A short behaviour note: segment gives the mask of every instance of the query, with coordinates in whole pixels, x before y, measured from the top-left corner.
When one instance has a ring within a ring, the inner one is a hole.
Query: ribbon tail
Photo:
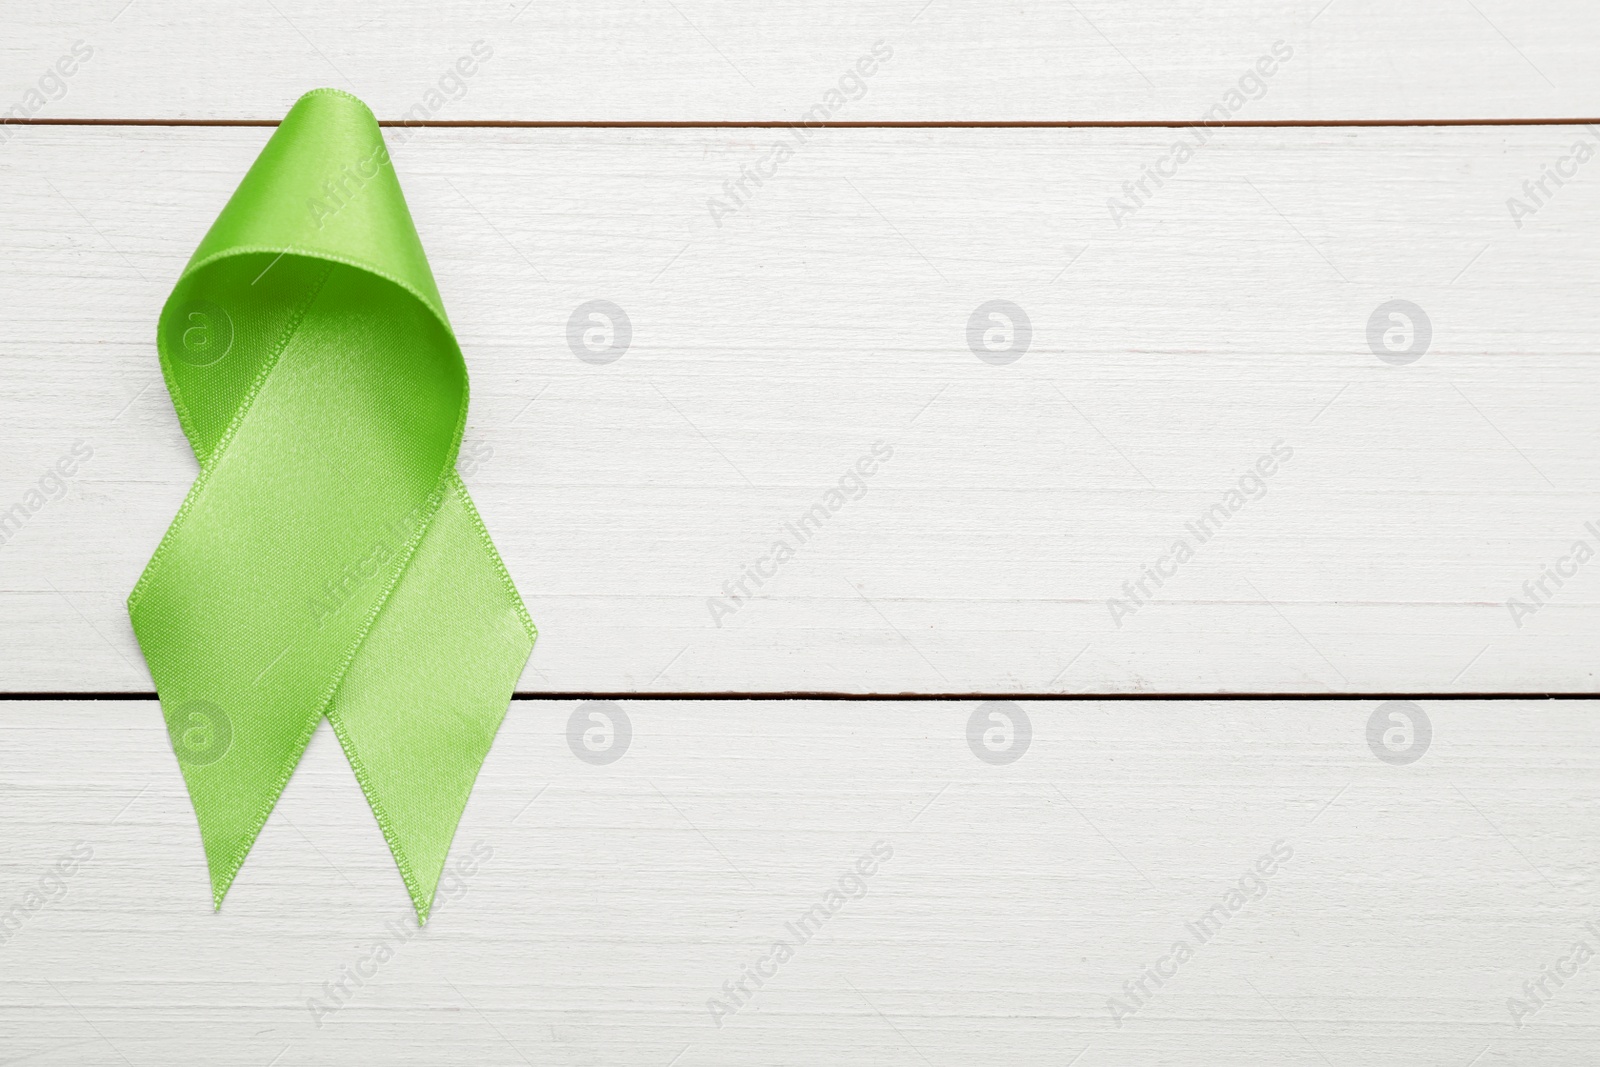
[[[459,479],[452,474],[441,503],[352,663],[327,713],[392,852],[421,924],[426,923],[453,838],[470,794],[534,642],[535,630]]]
[[[319,712],[295,722],[285,718],[266,723],[242,721],[212,702],[197,700],[162,708],[198,822],[209,873],[214,909],[220,909],[223,899],[286,785],[321,717]]]

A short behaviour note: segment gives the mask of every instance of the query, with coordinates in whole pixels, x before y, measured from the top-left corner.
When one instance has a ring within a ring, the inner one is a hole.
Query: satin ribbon
[[[129,599],[129,609],[196,812],[218,907],[323,716],[327,716],[363,789],[423,924],[460,817],[537,635],[455,468],[469,398],[466,369],[375,119],[359,99],[323,88],[304,95],[281,123],[191,258],[160,316],[158,346],[163,375],[201,472]]]

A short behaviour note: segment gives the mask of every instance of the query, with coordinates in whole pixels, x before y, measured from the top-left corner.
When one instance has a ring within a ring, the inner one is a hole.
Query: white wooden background
[[[577,760],[563,735],[574,702],[516,701],[464,814],[452,863],[492,852],[409,942],[405,891],[330,730],[319,732],[220,912],[213,915],[198,834],[155,703],[30,702],[0,711],[8,798],[0,810],[7,898],[18,896],[81,840],[94,854],[0,951],[0,1044],[11,1062],[88,1065],[592,1064],[645,1065],[856,1064],[1181,1065],[1589,1065],[1600,1040],[1600,964],[1591,963],[1518,1028],[1505,1004],[1600,923],[1594,892],[1600,727],[1596,702],[1423,702],[1434,737],[1421,761],[1398,767],[1373,758],[1364,736],[1372,702],[1027,702],[1033,741],[1015,763],[996,767],[973,757],[965,733],[973,702],[625,702],[632,747],[608,767]],[[720,1028],[706,1005],[879,840],[894,856]],[[1208,944],[1184,931],[1281,839],[1293,855]],[[1183,938],[1195,954],[1119,1029],[1105,1004]],[[305,1003],[385,940],[398,948],[337,1012],[317,1018]]]
[[[1506,606],[1600,516],[1599,244],[1600,186],[1585,170],[1519,230],[1504,200],[1580,134],[1564,127],[1226,129],[1120,231],[1104,201],[1174,136],[1159,130],[828,130],[719,229],[703,203],[772,133],[728,130],[422,130],[395,157],[472,371],[468,482],[542,633],[521,691],[1183,692],[1582,691],[1593,690],[1600,564],[1579,570],[1535,616],[1515,620]],[[14,500],[80,437],[95,450],[60,501],[44,507],[0,553],[0,660],[11,690],[151,691],[122,603],[197,471],[153,362],[153,311],[269,131],[252,128],[32,127],[0,148],[7,332],[0,423],[11,442],[6,493]],[[1251,503],[1138,613],[1115,621],[1107,605],[1280,439],[1295,453]],[[714,618],[708,602],[881,439],[894,456],[738,613]],[[982,362],[967,348],[967,317],[989,299],[1014,300],[1033,321],[1033,348],[1008,367]],[[1433,320],[1433,348],[1406,367],[1382,362],[1367,346],[1368,315],[1394,297],[1416,301]],[[608,366],[578,360],[565,341],[569,314],[594,298],[619,304],[633,322],[633,347]]]
[[[96,0],[0,10],[0,113],[29,119],[0,131],[0,513],[81,440],[93,457],[0,548],[0,695],[0,776],[0,918],[40,886],[51,899],[0,944],[0,1063],[77,1064],[1207,1064],[1591,1065],[1600,1055],[1592,965],[1518,1026],[1506,1005],[1596,928],[1595,702],[1420,699],[1434,736],[1420,761],[1391,766],[1367,745],[1377,694],[1593,694],[1600,565],[1584,566],[1519,626],[1506,605],[1597,524],[1600,163],[1586,162],[1517,226],[1506,205],[1581,141],[1600,148],[1599,12],[1578,0],[1034,3],[391,2],[379,8],[274,0],[223,9],[172,0]],[[451,863],[493,853],[321,1028],[305,1003],[408,920],[399,878],[335,743],[319,733],[219,915],[211,915],[199,837],[154,700],[49,699],[152,691],[122,603],[196,473],[155,364],[154,318],[183,263],[292,100],[321,83],[356,91],[389,124],[422,114],[446,128],[389,131],[396,165],[467,357],[474,390],[463,472],[541,631],[522,694],[1188,694],[1188,700],[1022,701],[1034,740],[1014,764],[983,763],[966,740],[976,702],[630,700],[633,744],[615,764],[591,766],[568,746],[569,700],[517,700],[470,802]],[[880,839],[895,857],[722,1028],[705,1003]],[[1106,1005],[1281,838],[1295,858],[1120,1029]],[[1116,625],[1105,605],[1280,440],[1294,455],[1152,602]],[[708,604],[880,440],[894,455],[752,601],[714,624]],[[732,214],[713,220],[707,202],[795,123],[880,41],[894,53],[820,130]],[[1119,227],[1106,208],[1281,41],[1294,53],[1238,105],[1223,128]],[[1025,308],[1033,341],[1016,363],[992,366],[968,348],[968,317],[992,299]],[[1420,360],[1394,366],[1368,347],[1368,317],[1396,298],[1424,308],[1434,335]],[[581,361],[567,343],[568,316],[594,299],[625,309],[633,343],[607,366]],[[1364,694],[1349,700],[1203,700],[1213,694]],[[77,847],[93,853],[57,890],[47,872]],[[46,73],[76,46],[93,52],[59,83]]]
[[[382,119],[399,119],[480,39],[495,54],[435,118],[442,121],[790,121],[800,114],[879,37],[896,55],[840,121],[1191,121],[1280,39],[1297,54],[1239,118],[1283,121],[1574,117],[1600,114],[1600,73],[1593,62],[1594,13],[1586,0],[1158,0],[1134,5],[1108,0],[1034,0],[1000,5],[978,0],[777,0],[757,5],[701,0],[391,0],[378,6],[275,0],[217,8],[184,0],[62,0],[46,5],[7,4],[0,68],[14,98],[80,38],[97,51],[48,115],[85,119],[277,119],[305,87],[326,83],[362,95]]]

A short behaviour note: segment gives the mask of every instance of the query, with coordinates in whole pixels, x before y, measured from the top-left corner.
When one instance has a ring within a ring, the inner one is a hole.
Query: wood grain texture
[[[1118,229],[1105,200],[1168,145],[1164,131],[1054,130],[823,131],[719,227],[704,202],[769,142],[750,131],[425,130],[394,157],[473,374],[466,478],[541,630],[524,692],[1501,692],[1593,689],[1598,566],[1580,567],[1533,615],[1514,619],[1506,604],[1599,524],[1597,368],[1600,185],[1583,169],[1517,229],[1505,203],[1585,130],[1224,130]],[[29,497],[78,440],[94,455],[0,547],[0,677],[9,691],[151,690],[122,603],[197,472],[156,369],[153,326],[173,279],[268,134],[262,129],[27,129],[0,152],[0,291],[5,292],[0,510]],[[1278,443],[1294,455],[1137,613],[1114,618],[1109,605]],[[968,349],[968,316],[993,298],[1017,302],[1032,320],[1032,347],[1014,364],[993,366]],[[1395,297],[1426,308],[1434,339],[1420,361],[1396,367],[1368,349],[1368,316]],[[567,340],[569,316],[595,298],[616,302],[632,320],[632,348],[608,366],[579,360]],[[742,604],[725,594],[782,537],[798,550]],[[843,480],[853,496],[804,545],[787,530]],[[856,492],[848,477],[877,441],[894,452]]]
[[[1132,6],[1105,0],[995,4],[977,0],[841,0],[732,4],[679,0],[530,3],[525,0],[395,0],[377,9],[297,0],[238,6],[177,0],[73,0],[10,10],[0,50],[0,111],[22,101],[43,118],[279,119],[299,93],[324,83],[358,93],[385,119],[399,119],[421,103],[430,118],[446,120],[798,120],[880,39],[895,53],[860,96],[835,110],[844,121],[995,120],[1193,121],[1237,85],[1280,40],[1295,54],[1234,117],[1244,119],[1541,118],[1600,115],[1600,78],[1592,59],[1600,18],[1585,0],[1445,0],[1400,4],[1363,0],[1305,0],[1288,5],[1246,0],[1164,0]],[[60,89],[48,80],[36,102],[26,95],[79,40],[94,54]],[[479,41],[493,56],[460,84],[449,79]]]
[[[1423,129],[389,130],[395,161],[469,362],[474,396],[461,469],[541,630],[523,692],[1593,692],[1600,570],[1573,542],[1600,549],[1597,130],[1568,127]],[[0,701],[0,1063],[169,1065],[824,1064],[1589,1066],[1600,1043],[1596,965],[1556,975],[1600,941],[1594,898],[1600,701],[1353,701],[514,702],[467,808],[430,927],[417,932],[391,858],[331,733],[319,731],[220,913],[213,915],[195,820],[155,701]],[[274,122],[307,87],[355,91],[387,122],[1083,122],[1533,120],[1600,115],[1596,9],[1580,1],[1029,3],[390,2],[378,9],[278,0],[248,8],[163,0],[76,0],[7,12],[0,42],[0,119]],[[0,126],[0,692],[150,691],[122,603],[197,472],[155,367],[154,322],[180,268],[270,132],[263,129]],[[1369,318],[1395,299],[1423,307],[1433,335],[1420,360],[1399,366],[1369,347]],[[993,300],[1027,314],[1027,352],[1005,365],[979,358]],[[594,301],[626,309],[632,339],[614,363],[581,359]],[[1194,549],[1157,588],[1129,593],[1182,537]],[[781,539],[795,551],[759,583],[745,576]],[[1380,735],[1401,725],[1419,759],[1402,764]],[[1190,528],[1222,502],[1214,537]]]
[[[1599,1036],[1595,963],[1568,979],[1518,1028],[1506,1002],[1593,933],[1598,707],[1591,702],[1425,702],[1433,741],[1416,763],[1381,763],[1366,746],[1372,702],[1026,703],[1033,739],[1017,761],[991,766],[968,749],[969,703],[635,702],[603,709],[631,720],[632,746],[607,767],[579,761],[565,737],[574,702],[515,702],[471,798],[450,861],[458,876],[426,930],[407,940],[407,896],[331,732],[318,733],[219,914],[213,914],[195,821],[156,704],[143,702],[28,702],[1,706],[0,907],[13,907],[82,841],[91,853],[0,946],[0,1049],[27,1064],[308,1065],[379,1064],[1039,1064],[1120,1065],[1589,1065]],[[879,841],[894,853],[719,1027],[707,1006]],[[1106,1005],[1183,939],[1194,952],[1119,1028]],[[1277,846],[1293,855],[1247,887],[1253,896],[1202,944],[1188,929]],[[319,1016],[306,1005],[386,941],[393,951],[335,1011]]]

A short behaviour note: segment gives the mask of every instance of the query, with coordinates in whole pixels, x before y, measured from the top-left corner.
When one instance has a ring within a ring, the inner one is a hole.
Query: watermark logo
[[[443,71],[432,86],[400,116],[401,129],[390,135],[396,149],[404,144],[416,133],[415,124],[437,117],[451,102],[458,101],[468,93],[468,82],[494,54],[493,47],[481,38],[470,46],[470,54],[464,53],[457,57],[454,64]]]
[[[416,134],[416,124],[435,118],[447,105],[464,97],[468,91],[468,79],[480,71],[481,64],[493,56],[493,48],[480,39],[471,46],[470,54],[463,54],[437,78],[436,87],[431,87],[400,116],[401,128],[388,134],[388,142],[381,140],[364,158],[341,164],[338,171],[323,183],[320,196],[307,198],[307,207],[312,223],[319,230],[351,204],[384,167],[392,167],[389,143],[398,151]]]
[[[233,736],[230,716],[222,709],[210,701],[196,700],[184,704],[166,717],[175,752],[181,763],[196,767],[210,765],[221,759],[231,747]]]
[[[63,499],[68,493],[68,480],[78,472],[80,464],[93,457],[94,449],[85,441],[80,439],[52,465],[46,468],[35,486],[26,490],[20,500],[0,513],[0,547],[12,540],[33,515],[39,512],[49,503]]]
[[[1581,536],[1571,544],[1567,554],[1557,558],[1549,565],[1543,567],[1537,578],[1524,581],[1521,588],[1525,598],[1513,595],[1507,599],[1506,606],[1516,629],[1522,628],[1525,619],[1534,615],[1552,601],[1568,580],[1576,577],[1581,567],[1596,555],[1595,547]],[[1593,521],[1585,522],[1585,532],[1595,539],[1595,545],[1600,545],[1600,529]]]
[[[187,302],[170,321],[169,348],[184,362],[195,367],[204,367],[217,363],[230,352],[234,339],[234,327],[230,315],[220,306],[210,300],[198,299]]]
[[[1268,493],[1268,482],[1294,455],[1294,449],[1280,438],[1248,468],[1223,495],[1184,527],[1184,533],[1176,537],[1167,550],[1150,564],[1142,564],[1139,577],[1124,582],[1121,588],[1122,597],[1109,597],[1106,603],[1111,620],[1120,630],[1126,617],[1134,614],[1156,598],[1155,592],[1164,586],[1165,581],[1176,577],[1180,568],[1195,557],[1198,549],[1216,537],[1227,523],[1250,503],[1264,498]]]
[[[743,965],[737,977],[725,981],[721,987],[722,996],[708,998],[706,1006],[714,1025],[720,1029],[726,1020],[748,1005],[766,982],[776,977],[782,965],[794,957],[796,950],[818,934],[827,920],[840,911],[851,901],[862,899],[868,892],[868,881],[895,853],[889,841],[879,840],[861,854],[809,908],[792,921],[785,922],[782,934],[771,939],[767,948],[751,962]]]
[[[1572,144],[1568,153],[1557,158],[1553,164],[1543,164],[1538,180],[1525,180],[1521,187],[1522,197],[1513,196],[1507,199],[1506,204],[1511,222],[1517,230],[1523,227],[1525,218],[1536,215],[1568,181],[1577,177],[1580,168],[1596,155],[1596,144],[1580,139]],[[1590,134],[1594,133],[1593,127],[1588,127]]]
[[[575,356],[585,362],[596,365],[610,364],[621,358],[632,344],[632,322],[621,307],[609,300],[595,299],[576,307],[569,317],[566,330],[568,345]]]
[[[631,745],[632,733],[631,720],[625,711],[613,701],[596,701],[581,704],[572,712],[567,725],[567,740],[572,753],[583,762],[596,766],[610,765],[621,759]]]
[[[1428,351],[1432,337],[1431,321],[1423,309],[1411,301],[1396,299],[1379,305],[1369,316],[1366,329],[1367,342],[1374,355],[1391,365],[1406,365],[1417,361]]]
[[[464,479],[471,478],[485,467],[495,455],[492,445],[481,438],[471,437],[463,437],[458,454],[457,469]]]
[[[1421,707],[1411,701],[1395,700],[1380,704],[1369,717],[1366,730],[1368,746],[1376,758],[1393,765],[1407,765],[1420,760],[1430,746],[1432,735],[1431,721]]]
[[[1030,718],[1020,706],[1010,701],[989,701],[981,704],[970,714],[967,724],[967,738],[970,749],[979,760],[992,765],[1001,766],[1016,762],[1024,755],[1031,743],[1032,731]]]
[[[861,499],[867,494],[869,486],[866,479],[871,477],[895,454],[892,446],[880,439],[851,465],[832,487],[825,491],[808,510],[784,526],[771,543],[766,553],[750,564],[742,564],[740,576],[725,581],[722,586],[723,596],[708,597],[706,603],[712,623],[721,629],[723,619],[739,612],[755,598],[751,588],[759,589],[776,576],[783,565],[798,554],[799,549],[821,534],[826,524],[849,503]]]
[[[410,912],[402,912],[384,923],[382,935],[372,941],[371,946],[340,966],[332,978],[322,983],[319,994],[306,998],[305,1005],[315,1026],[320,1029],[326,1020],[350,1004],[355,997],[407,943],[420,936],[425,937],[424,928],[413,923]],[[470,881],[486,862],[494,857],[494,849],[485,842],[477,842],[466,854],[444,867],[439,878],[430,918],[437,916],[441,907],[461,900],[468,894]]]
[[[1119,229],[1126,225],[1126,220],[1154,198],[1155,192],[1164,186],[1166,180],[1175,179],[1183,166],[1212,139],[1209,127],[1216,123],[1226,121],[1244,110],[1249,102],[1260,100],[1268,94],[1270,78],[1295,55],[1293,47],[1280,39],[1235,81],[1198,120],[1186,128],[1194,144],[1175,140],[1164,153],[1144,168],[1137,179],[1124,182],[1121,189],[1124,198],[1108,197],[1107,204],[1111,221]]]
[[[1114,1024],[1120,1029],[1125,1019],[1141,1010],[1168,981],[1176,977],[1182,965],[1194,957],[1198,946],[1207,944],[1218,936],[1230,921],[1268,894],[1269,880],[1294,857],[1294,849],[1286,840],[1280,839],[1231,885],[1195,920],[1184,924],[1185,937],[1176,938],[1168,952],[1143,969],[1136,977],[1126,980],[1122,987],[1123,997],[1109,996],[1105,1004]]]
[[[736,213],[750,204],[758,190],[777,176],[783,165],[814,136],[814,128],[842,113],[850,103],[862,100],[869,90],[868,80],[895,54],[891,46],[882,37],[850,67],[794,122],[788,125],[789,140],[774,141],[766,154],[753,163],[740,164],[737,177],[723,181],[721,194],[707,197],[706,206],[711,219],[719,229],[725,217]]]
[[[1024,310],[1014,302],[996,299],[988,301],[978,306],[969,317],[966,330],[968,347],[978,358],[992,365],[1007,365],[1015,362],[1030,348],[1033,332],[1030,319]]]
[[[350,560],[335,577],[326,579],[319,590],[306,600],[308,612],[316,619],[319,629],[355,596],[358,591],[380,575],[390,573],[396,556],[420,534],[422,528],[432,515],[432,500],[415,505],[405,516],[394,519],[381,528],[370,547],[363,556]]]
[[[307,207],[312,222],[318,230],[323,229],[328,221],[336,216],[357,199],[370,182],[377,178],[383,167],[393,165],[386,144],[380,139],[377,145],[364,157],[356,161],[353,166],[347,162],[341,164],[337,173],[324,181],[321,196],[308,198]]]
[[[1519,1030],[1524,1026],[1528,1017],[1536,1014],[1554,998],[1555,992],[1564,987],[1567,981],[1576,977],[1596,955],[1590,939],[1600,945],[1600,927],[1591,921],[1584,924],[1585,936],[1574,940],[1566,954],[1541,967],[1538,977],[1524,981],[1522,991],[1526,999],[1507,997],[1508,1013]]]
[[[73,44],[69,52],[60,56],[31,87],[26,90],[16,103],[0,115],[0,144],[8,140],[15,134],[5,127],[13,120],[32,117],[46,107],[47,103],[63,99],[69,91],[68,81],[94,56],[94,48],[81,38]]]
[[[81,840],[74,844],[70,852],[63,855],[49,868],[4,912],[0,914],[0,946],[10,942],[34,914],[58,902],[66,896],[68,889],[68,880],[76,873],[80,866],[93,858],[94,848],[89,842]]]

